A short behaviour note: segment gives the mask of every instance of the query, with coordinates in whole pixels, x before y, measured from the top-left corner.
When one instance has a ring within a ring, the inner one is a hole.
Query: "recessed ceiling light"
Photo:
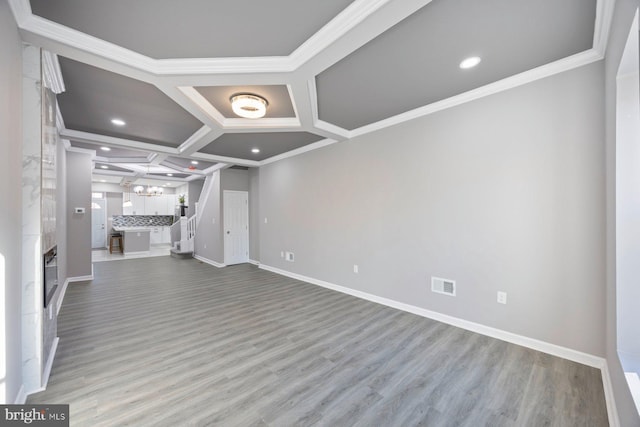
[[[170,173],[165,174],[170,177],[173,176],[173,175],[174,174]]]
[[[253,152],[251,153],[259,153],[260,151],[261,150],[257,148],[253,148],[251,151]]]
[[[99,148],[103,151],[111,151],[111,148],[104,146]]]
[[[171,183],[167,183],[164,185],[169,186],[171,185]]]
[[[198,164],[198,161],[193,160],[192,159],[191,164],[196,165]]]
[[[111,123],[117,126],[123,126],[127,123],[121,119],[117,118],[115,118],[111,120]]]
[[[107,181],[105,180],[100,180],[101,183],[105,183]]]
[[[481,62],[481,58],[476,56],[475,56],[464,59],[458,66],[462,69],[468,69],[472,68],[476,66]]]
[[[108,166],[104,165],[99,166],[103,169],[108,169]]]
[[[232,105],[232,109],[235,114],[241,117],[253,119],[264,117],[266,113],[266,108],[268,104],[267,100],[257,95],[245,93],[232,95],[230,99]]]

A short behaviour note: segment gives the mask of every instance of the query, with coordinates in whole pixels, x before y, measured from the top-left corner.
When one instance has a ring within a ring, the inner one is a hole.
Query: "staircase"
[[[175,222],[171,227],[171,235],[172,247],[170,251],[171,257],[184,259],[193,257],[196,226],[196,214],[189,218],[184,217],[180,217],[179,221]]]

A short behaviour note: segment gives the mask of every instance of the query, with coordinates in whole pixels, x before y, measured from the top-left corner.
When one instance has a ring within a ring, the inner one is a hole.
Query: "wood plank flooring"
[[[94,281],[70,284],[58,321],[60,342],[47,390],[29,397],[29,403],[70,403],[71,426],[440,426],[608,426],[602,383],[599,370],[281,276],[247,265],[215,268],[194,260],[177,260],[166,256],[94,264]]]

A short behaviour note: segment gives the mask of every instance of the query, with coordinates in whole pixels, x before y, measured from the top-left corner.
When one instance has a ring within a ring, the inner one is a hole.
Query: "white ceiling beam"
[[[235,165],[251,167],[255,167],[260,166],[260,162],[252,160],[248,160],[239,158],[235,158],[223,156],[214,155],[200,152],[196,152],[191,155],[192,158],[211,162],[222,163],[228,163],[231,165]]]

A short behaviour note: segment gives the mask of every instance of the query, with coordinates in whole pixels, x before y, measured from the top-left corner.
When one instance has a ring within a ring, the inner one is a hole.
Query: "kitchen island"
[[[125,227],[112,227],[116,231],[122,233],[124,254],[141,253],[150,251],[150,236],[151,228],[147,227]]]

